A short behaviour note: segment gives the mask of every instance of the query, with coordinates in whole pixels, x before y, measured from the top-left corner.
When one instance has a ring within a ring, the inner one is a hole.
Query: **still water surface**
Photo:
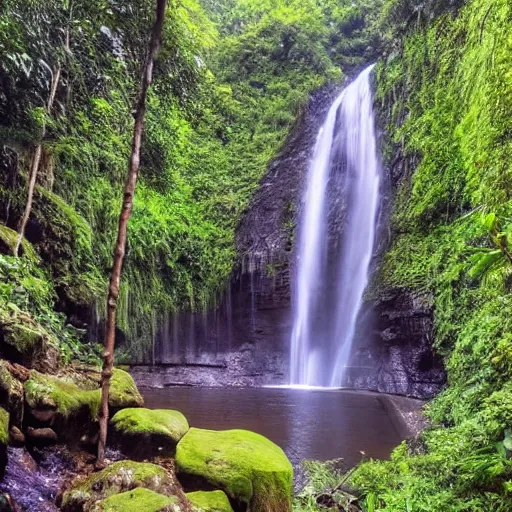
[[[142,389],[147,408],[169,408],[181,411],[187,418],[192,427],[220,430],[238,428],[252,430],[267,437],[283,448],[295,466],[303,459],[328,460],[342,457],[350,467],[360,461],[362,451],[369,457],[384,459],[388,457],[392,449],[400,443],[401,439],[378,394],[340,390],[333,391],[260,388],[184,388]]]

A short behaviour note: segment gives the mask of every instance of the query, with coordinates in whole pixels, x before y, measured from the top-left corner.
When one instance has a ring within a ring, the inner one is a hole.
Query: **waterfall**
[[[298,231],[297,276],[294,294],[293,328],[291,343],[291,384],[326,387],[341,387],[344,383],[345,371],[350,354],[357,319],[367,282],[374,244],[379,200],[380,167],[377,150],[370,77],[373,66],[369,66],[335,100],[319,133],[308,175],[303,208]],[[342,215],[343,231],[332,234],[328,219]],[[335,196],[340,190],[330,188],[333,182],[342,182],[340,197]]]

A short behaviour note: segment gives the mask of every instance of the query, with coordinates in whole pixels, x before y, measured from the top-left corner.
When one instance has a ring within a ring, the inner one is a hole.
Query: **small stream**
[[[53,449],[42,452],[38,463],[24,448],[9,448],[8,455],[9,461],[4,479],[0,484],[0,492],[8,492],[22,511],[39,512],[49,512],[58,511],[55,500],[67,474],[73,470],[73,463],[59,449]]]

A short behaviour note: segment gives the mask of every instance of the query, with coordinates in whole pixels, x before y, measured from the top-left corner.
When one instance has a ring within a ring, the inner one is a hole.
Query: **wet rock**
[[[134,490],[114,495],[100,502],[92,507],[91,512],[117,512],[133,510],[139,512],[177,512],[181,510],[176,497],[171,497],[165,496],[144,488],[139,488]]]
[[[366,303],[358,325],[354,342],[355,349],[350,364],[348,386],[425,399],[435,396],[444,387],[446,376],[441,357],[435,354],[433,347],[434,333],[433,304],[432,297],[427,294],[414,292],[406,288],[387,288],[378,292],[375,298]]]
[[[25,436],[21,430],[17,427],[14,424],[10,429],[10,444],[15,447],[21,447],[25,445]]]
[[[233,512],[233,509],[227,496],[223,491],[212,491],[208,492],[202,491],[197,491],[195,492],[187,493],[186,496],[196,509],[201,512]]]
[[[3,406],[11,414],[11,423],[21,426],[23,419],[23,385],[13,374],[14,370],[11,364],[4,360],[0,360],[0,406]]]
[[[7,453],[7,449],[9,442],[9,413],[4,409],[0,407],[0,479],[3,477],[8,460]]]
[[[58,437],[54,430],[50,428],[35,428],[29,427],[26,432],[28,441],[31,445],[35,446],[40,447],[50,446],[58,442]]]
[[[123,452],[132,458],[143,459],[159,455],[166,456],[174,456],[176,449],[176,445],[189,429],[188,422],[182,413],[172,410],[153,410],[141,408],[126,408],[115,414],[111,421],[113,428],[114,438],[120,445]]]
[[[66,512],[80,512],[92,509],[93,505],[113,495],[123,493],[139,488],[143,488],[165,496],[177,496],[178,490],[171,474],[162,467],[154,464],[133,462],[134,461],[120,461],[112,464],[100,472],[94,473],[84,478],[79,478],[62,496],[61,509]],[[131,510],[140,510],[136,507]]]
[[[281,448],[259,434],[243,430],[214,431],[191,428],[178,444],[176,458],[178,475],[185,486],[191,490],[202,490],[221,489],[232,499],[240,505],[248,508],[253,512],[291,512],[293,476],[292,466]]]

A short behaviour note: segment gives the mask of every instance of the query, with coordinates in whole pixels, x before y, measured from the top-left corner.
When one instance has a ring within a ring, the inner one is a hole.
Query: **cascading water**
[[[324,125],[319,133],[308,176],[304,207],[299,228],[297,274],[297,280],[294,292],[294,320],[291,344],[291,385],[338,387],[343,385],[357,319],[368,280],[369,268],[373,251],[379,202],[380,165],[378,160],[370,76],[374,66],[370,66],[340,94],[331,107]],[[333,209],[344,211],[343,233],[333,237],[328,225]],[[332,196],[330,181],[340,181],[339,172],[343,172],[342,199]]]

